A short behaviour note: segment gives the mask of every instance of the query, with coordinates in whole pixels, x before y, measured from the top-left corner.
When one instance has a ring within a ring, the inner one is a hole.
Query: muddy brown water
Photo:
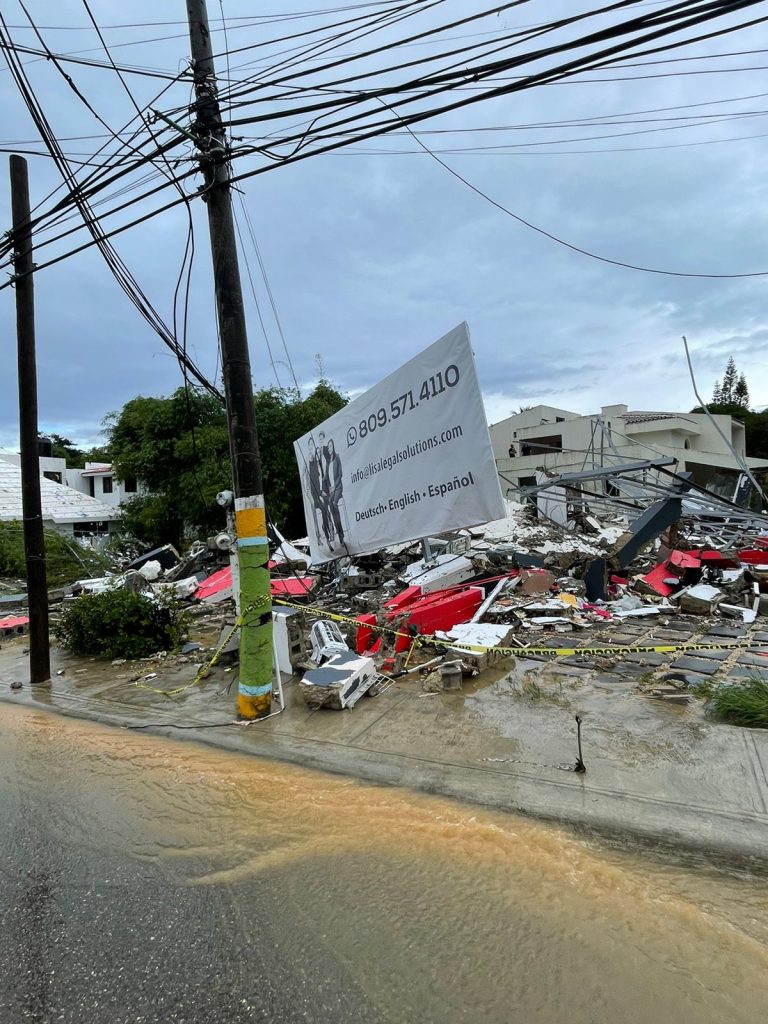
[[[221,887],[242,897],[243,914],[263,886],[281,898],[280,944],[289,963],[296,933],[326,948],[329,958],[340,960],[385,1019],[395,1021],[605,1024],[764,1022],[768,1013],[768,881],[655,862],[645,855],[608,851],[557,828],[395,788],[381,788],[250,757],[5,706],[0,709],[0,771],[15,774],[66,809],[61,818],[62,841],[95,845],[145,862],[188,887]]]

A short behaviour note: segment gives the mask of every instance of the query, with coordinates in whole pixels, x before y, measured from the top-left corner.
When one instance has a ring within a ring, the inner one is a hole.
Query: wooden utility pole
[[[24,542],[27,576],[27,590],[30,625],[30,680],[32,684],[48,682],[50,678],[49,629],[45,547],[41,500],[38,440],[38,417],[34,305],[33,260],[27,161],[19,155],[10,155],[10,181],[11,187],[17,327],[21,476]]]
[[[205,0],[186,0],[189,27],[195,96],[193,133],[206,186],[202,196],[207,205],[212,255],[234,484],[236,540],[239,565],[239,586],[241,617],[240,664],[237,707],[240,718],[253,719],[270,714],[272,687],[272,616],[268,564],[269,553],[260,459],[257,436],[251,372],[231,198],[227,140],[221,120],[206,4]]]

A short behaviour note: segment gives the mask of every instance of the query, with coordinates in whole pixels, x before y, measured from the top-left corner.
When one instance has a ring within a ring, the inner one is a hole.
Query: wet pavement
[[[704,856],[696,869],[611,850],[531,820],[391,787],[377,787],[269,761],[62,717],[28,707],[0,707],[0,935],[0,1021],[73,1024],[237,1024],[244,1021],[403,1024],[476,1022],[542,1024],[649,1024],[677,1020],[709,1024],[757,1024],[764,1020],[768,994],[768,886],[765,879],[708,870]]]
[[[360,701],[352,711],[309,710],[303,705],[295,680],[285,680],[286,711],[272,719],[246,726],[233,723],[235,672],[217,667],[206,681],[171,699],[151,689],[181,686],[195,675],[195,662],[109,664],[79,661],[54,648],[54,678],[50,687],[29,688],[23,639],[4,644],[0,654],[0,698],[109,723],[195,739],[229,749],[351,775],[369,781],[398,784],[583,827],[623,843],[640,840],[670,847],[703,849],[712,857],[768,861],[764,840],[768,826],[768,731],[743,729],[707,721],[699,701],[687,706],[667,705],[638,692],[638,681],[650,670],[641,663],[621,663],[603,671],[577,662],[518,660],[513,666],[496,666],[456,693],[426,693],[417,676],[399,680],[377,697]],[[575,714],[583,717],[583,753],[588,772],[582,776],[567,770],[577,761]],[[13,679],[26,680],[21,691],[9,690]],[[131,681],[142,675],[144,689]],[[745,656],[735,649],[730,659]]]

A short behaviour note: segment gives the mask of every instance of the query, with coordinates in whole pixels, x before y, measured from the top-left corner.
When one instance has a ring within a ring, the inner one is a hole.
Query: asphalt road
[[[702,1024],[762,1024],[768,1002],[768,921],[765,880],[713,875],[589,846],[566,832],[510,815],[492,815],[479,808],[285,765],[0,703],[0,1024],[237,1024],[254,1021],[389,1024],[653,1024],[677,1020]]]
[[[0,1023],[115,1024],[172,1024],[237,1024],[242,1021],[315,1022],[379,1021],[379,1016],[342,965],[294,928],[286,947],[287,922],[281,894],[259,879],[234,885],[194,886],[156,854],[155,841],[135,836],[132,852],[121,852],[121,837],[112,824],[120,818],[121,791],[101,776],[61,778],[56,760],[47,760],[39,744],[9,731],[0,713]],[[137,774],[135,765],[126,765],[126,775]]]

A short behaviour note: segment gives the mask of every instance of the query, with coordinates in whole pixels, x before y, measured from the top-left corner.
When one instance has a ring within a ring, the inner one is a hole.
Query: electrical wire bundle
[[[462,108],[622,65],[628,59],[649,58],[747,29],[767,21],[764,0],[699,0],[661,4],[623,0],[511,31],[507,26],[482,31],[479,42],[449,35],[536,5],[534,0],[518,0],[404,32],[401,27],[448,9],[448,0],[391,1],[343,8],[346,18],[256,43],[230,47],[216,54],[230,63],[219,95],[224,125],[234,133],[227,160],[233,166],[232,184],[297,161],[342,150],[387,135],[406,132],[428,153],[472,189],[473,185],[451,168],[414,133],[414,126]],[[61,167],[66,186],[63,196],[35,211],[36,250],[43,250],[41,269],[95,244],[102,248],[109,239],[185,202],[199,192],[197,163],[186,150],[194,139],[188,104],[159,110],[155,101],[141,106],[134,101],[136,113],[127,126],[111,133],[109,141],[120,143],[106,154],[103,146],[80,171]],[[41,111],[27,80],[24,85],[17,48],[4,21],[0,45],[15,69],[14,77],[27,105],[37,104],[36,124],[51,153],[50,127],[44,132],[38,122]],[[109,69],[123,79],[135,69],[116,62],[100,33]],[[0,266],[7,266],[11,240],[0,246]],[[263,49],[271,51],[255,71],[253,55]],[[190,81],[186,68],[165,87]],[[60,64],[60,56],[45,50],[40,30],[41,51]],[[730,116],[762,116],[759,108]],[[260,130],[260,135],[239,135],[245,128]],[[462,43],[437,50],[452,38]],[[74,210],[81,216],[74,223],[66,219]],[[78,239],[84,229],[92,236],[87,242]],[[247,53],[249,62],[232,64]],[[626,261],[608,260],[623,266],[634,266]],[[102,153],[104,162],[92,168]]]

